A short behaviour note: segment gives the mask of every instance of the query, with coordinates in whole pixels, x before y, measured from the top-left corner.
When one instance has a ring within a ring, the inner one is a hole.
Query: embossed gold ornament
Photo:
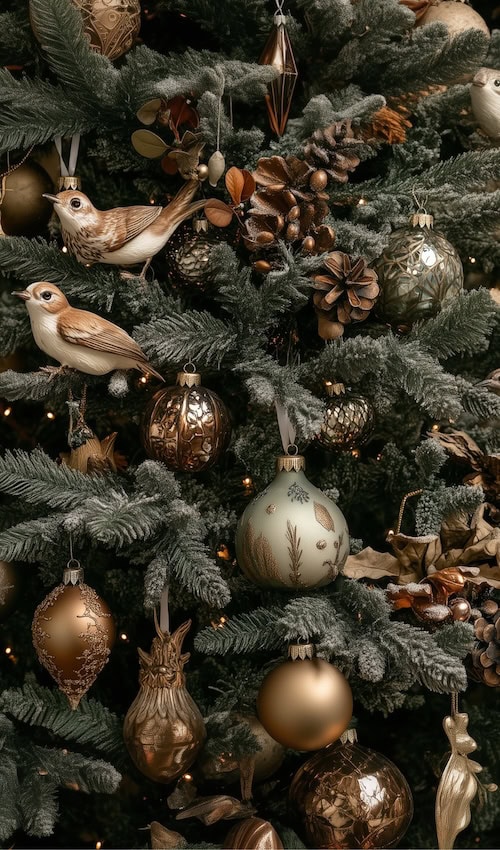
[[[0,623],[3,623],[15,609],[21,589],[21,581],[19,568],[15,564],[6,561],[0,560]]]
[[[397,845],[409,826],[413,813],[413,802],[409,786],[399,769],[382,754],[360,746],[357,742],[355,730],[349,730],[340,742],[312,756],[297,771],[290,787],[290,802],[300,814],[309,846],[328,849],[335,848],[390,848]]]
[[[336,667],[324,660],[314,656],[314,647],[310,644],[301,645],[293,644],[289,648],[289,659],[276,667],[268,673],[261,685],[257,699],[257,709],[258,717],[269,734],[284,746],[299,750],[313,750],[321,748],[337,740],[346,729],[352,717],[353,702],[351,689],[345,677]]]
[[[140,689],[125,718],[123,732],[128,751],[137,768],[148,778],[158,782],[169,783],[183,774],[195,760],[202,746],[206,734],[202,715],[185,686],[184,666],[191,653],[181,653],[182,643],[191,625],[191,621],[187,621],[172,634],[162,631],[155,616],[155,625],[157,636],[153,639],[150,654],[139,648],[140,668],[139,678]]]
[[[366,398],[358,394],[347,391],[342,382],[330,383],[325,387],[329,397],[326,405],[323,423],[317,438],[322,447],[331,450],[350,450],[365,443],[372,433],[375,415],[373,407]]]
[[[63,574],[63,582],[51,591],[37,608],[33,618],[32,629],[33,643],[39,660],[56,682],[59,688],[67,697],[72,709],[76,709],[82,697],[89,689],[107,662],[115,639],[115,624],[109,607],[93,588],[83,582],[83,569],[68,565]]]
[[[477,745],[467,730],[469,719],[467,714],[454,711],[451,716],[446,716],[443,721],[443,727],[451,746],[451,754],[441,777],[436,796],[435,812],[438,843],[439,850],[453,850],[455,840],[458,834],[469,825],[471,818],[470,804],[476,795],[479,784],[477,775],[482,769],[481,765],[469,758],[469,754],[476,750]],[[489,791],[497,791],[497,786],[492,784],[485,788]],[[452,701],[452,707],[456,707],[456,694]]]
[[[176,385],[158,391],[153,397],[144,415],[142,434],[144,448],[151,458],[163,461],[170,469],[196,472],[206,469],[214,464],[226,448],[230,438],[230,419],[226,406],[216,393],[201,385],[201,374],[183,371],[178,373]]]
[[[277,474],[272,483],[248,505],[239,522],[236,535],[236,553],[238,562],[245,575],[259,586],[294,589],[323,586],[333,581],[342,569],[349,551],[349,534],[345,519],[339,508],[324,493],[309,482],[304,473],[305,463],[303,456],[282,455],[277,458]]]
[[[410,226],[395,230],[391,235],[387,246],[375,265],[381,291],[374,311],[378,317],[391,324],[410,323],[433,316],[455,299],[463,289],[464,272],[459,255],[453,246],[441,235],[433,230],[433,217],[425,213],[417,213],[410,218]]]
[[[250,817],[235,824],[231,829],[225,839],[223,846],[224,850],[283,850],[283,845],[279,836],[273,826],[269,822],[257,817]]]
[[[140,0],[72,0],[73,4],[81,11],[85,33],[91,48],[113,60],[118,58],[131,49],[140,29],[140,17],[141,13]]]
[[[248,726],[261,748],[252,756],[245,759],[245,764],[240,763],[231,752],[222,752],[214,754],[207,752],[202,755],[198,762],[201,774],[205,780],[216,780],[225,785],[233,784],[239,780],[251,761],[252,776],[254,781],[260,782],[270,777],[282,764],[284,757],[284,747],[270,736],[256,716],[248,714],[242,715],[234,714],[234,724],[244,723]]]

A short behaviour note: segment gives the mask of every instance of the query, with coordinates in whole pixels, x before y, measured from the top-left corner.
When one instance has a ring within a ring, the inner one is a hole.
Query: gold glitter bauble
[[[234,723],[245,723],[251,730],[261,748],[255,754],[253,778],[254,782],[260,782],[270,777],[282,764],[285,752],[284,747],[268,734],[261,723],[255,715],[234,715]],[[238,762],[231,753],[222,752],[217,754],[204,753],[198,763],[201,775],[207,780],[216,780],[226,786],[240,781],[240,768]]]
[[[19,569],[15,564],[0,560],[0,623],[3,623],[15,609],[19,596],[21,588]]]
[[[202,386],[199,373],[179,372],[177,378],[177,384],[158,391],[153,397],[145,413],[142,429],[143,445],[150,458],[163,461],[170,470],[197,472],[208,468],[216,462],[228,445],[231,432],[229,415],[226,406],[216,393]]]
[[[368,400],[362,396],[346,390],[342,383],[334,383],[327,386],[327,392],[329,397],[325,410],[324,420],[317,438],[321,446],[329,450],[337,449],[344,450],[350,450],[364,444],[372,433],[374,422],[374,409]]]
[[[231,829],[225,839],[223,846],[223,850],[283,850],[283,845],[277,833],[269,822],[257,817],[250,817],[236,823]]]
[[[299,750],[316,750],[336,741],[348,726],[352,716],[353,704],[351,688],[345,677],[336,667],[324,660],[312,656],[314,648],[310,645],[292,645],[289,649],[291,657],[268,673],[261,685],[257,699],[257,709],[258,717],[269,734],[284,746]],[[296,652],[301,654],[294,659]]]
[[[34,161],[24,163],[7,174],[2,178],[0,190],[0,231],[9,236],[23,236],[30,237],[42,234],[52,214],[53,208],[51,203],[46,199],[42,197],[43,193],[51,193],[54,189],[52,181],[46,171]]]
[[[155,617],[156,636],[153,640],[150,653],[139,649],[140,665],[140,690],[125,717],[123,731],[126,747],[137,768],[148,778],[158,782],[169,783],[183,774],[194,762],[203,744],[206,734],[203,718],[196,704],[186,689],[183,668],[189,657],[189,653],[181,653],[182,643],[192,621],[187,621],[171,635],[161,630]]]
[[[413,813],[413,801],[408,783],[400,771],[389,759],[377,752],[360,746],[355,740],[344,743],[339,742],[323,751],[316,753],[301,766],[295,775],[291,785],[289,795],[292,806],[300,815],[305,831],[308,846],[328,850],[335,848],[364,848],[391,848],[398,844],[410,824]]]
[[[66,695],[72,708],[76,708],[107,662],[115,639],[115,624],[109,607],[97,594],[94,589],[83,582],[83,570],[67,568],[64,572],[63,583],[54,588],[36,609],[33,619],[32,628],[33,643],[39,660],[58,684],[59,689]]]

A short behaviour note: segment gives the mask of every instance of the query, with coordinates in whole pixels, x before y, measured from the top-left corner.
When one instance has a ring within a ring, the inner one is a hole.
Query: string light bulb
[[[95,845],[96,850],[101,850],[102,846],[102,842],[101,841],[97,841]]]
[[[125,632],[121,632],[123,633],[120,633],[120,639],[123,641],[128,641],[128,636]]]
[[[9,417],[12,411],[12,409],[11,407],[7,407],[3,412],[4,417]]]
[[[5,653],[6,655],[10,655],[12,652],[12,648],[9,646],[8,645],[5,649]]]
[[[440,429],[440,424],[435,422],[435,423],[432,424],[431,429],[432,432],[438,432]]]
[[[46,414],[46,417],[51,421],[55,419],[55,415],[52,411],[48,411]]]

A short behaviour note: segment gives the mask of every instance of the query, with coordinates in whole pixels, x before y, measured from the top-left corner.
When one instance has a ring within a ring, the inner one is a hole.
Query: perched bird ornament
[[[493,140],[500,140],[500,70],[491,69],[482,67],[478,70],[472,81],[470,92],[473,113],[479,125],[486,135]]]
[[[91,375],[103,375],[115,370],[135,369],[144,374],[150,373],[163,381],[163,377],[150,365],[145,354],[136,342],[120,327],[93,313],[71,307],[64,294],[56,285],[46,282],[35,282],[22,291],[11,293],[25,301],[30,319],[32,332],[36,343],[40,349],[60,363],[60,367],[43,367],[43,371],[56,374],[69,367]]]
[[[198,179],[189,179],[167,206],[139,206],[119,207],[108,210],[98,210],[83,192],[68,190],[55,195],[47,194],[43,196],[53,202],[55,211],[61,222],[63,239],[66,247],[80,262],[89,265],[100,263],[127,266],[144,263],[140,276],[143,280],[153,256],[162,249],[182,221],[190,217],[205,206],[206,200],[191,201],[199,185]]]

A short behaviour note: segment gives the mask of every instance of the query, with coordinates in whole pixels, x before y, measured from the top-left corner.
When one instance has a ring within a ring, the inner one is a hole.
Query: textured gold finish
[[[453,850],[455,840],[458,834],[469,825],[471,817],[470,804],[476,795],[479,783],[476,774],[482,770],[481,765],[467,757],[477,749],[477,744],[467,732],[469,719],[467,713],[455,713],[443,719],[443,727],[451,745],[451,754],[441,777],[436,796],[435,812],[438,843],[439,850]],[[491,785],[487,790],[496,790],[496,786]]]
[[[375,412],[373,406],[365,397],[347,390],[342,383],[334,383],[326,385],[326,390],[329,398],[326,404],[323,423],[317,438],[322,447],[331,450],[340,450],[349,451],[364,444],[372,434],[375,418]]]
[[[279,472],[283,471],[288,472],[294,471],[297,472],[305,469],[305,458],[301,455],[282,455],[277,457],[276,462],[276,471]]]
[[[410,824],[413,812],[413,802],[408,783],[398,768],[383,755],[359,745],[354,741],[339,742],[323,751],[315,754],[302,765],[295,775],[290,788],[290,803],[300,813],[309,847],[322,848],[364,848],[391,848],[398,844]]]
[[[283,135],[287,122],[298,74],[292,47],[286,27],[286,16],[280,14],[274,16],[274,24],[259,60],[259,64],[268,65],[274,68],[277,73],[276,78],[269,83],[266,98],[266,103],[269,121],[272,131],[279,136]]]
[[[284,748],[273,738],[269,735],[255,715],[234,715],[234,723],[245,723],[251,730],[261,748],[251,757],[253,762],[253,779],[257,782],[263,781],[271,776],[281,766],[284,756]],[[198,762],[203,778],[209,780],[217,780],[225,785],[232,784],[240,780],[243,767],[230,752],[222,752],[216,754],[204,753]]]
[[[59,688],[67,697],[71,707],[75,709],[107,662],[115,639],[115,626],[109,606],[96,594],[95,590],[80,580],[80,576],[75,576],[76,584],[62,583],[52,590],[37,608],[33,618],[32,629],[33,643],[39,660],[56,682]]]
[[[424,228],[425,227],[432,229],[434,220],[433,216],[429,214],[422,212],[418,212],[413,214],[410,218],[410,222],[411,226],[416,227]]]
[[[83,17],[84,31],[92,49],[106,56],[111,60],[116,59],[126,53],[132,46],[140,30],[140,0],[72,0],[73,4],[79,9]]]
[[[283,850],[283,845],[277,833],[269,822],[256,817],[251,817],[239,822],[233,826],[226,837],[223,846],[224,850]]]
[[[6,561],[0,560],[0,623],[5,621],[15,608],[21,588],[19,570],[15,564]]]
[[[128,751],[137,768],[147,777],[158,782],[169,783],[183,774],[195,760],[202,746],[206,734],[202,715],[185,687],[184,665],[189,659],[189,653],[181,653],[182,642],[191,625],[191,621],[187,621],[172,634],[162,632],[155,617],[156,636],[153,640],[150,653],[139,649],[140,667],[139,677],[140,689],[125,718],[123,732]]]
[[[231,433],[229,416],[226,406],[216,393],[200,385],[201,378],[198,373],[180,372],[177,385],[158,391],[153,397],[145,413],[142,431],[143,446],[151,458],[163,461],[170,469],[197,472],[213,465],[219,458],[227,446]]]
[[[72,190],[75,191],[81,191],[82,187],[81,178],[77,176],[60,176],[58,184],[58,191]]]
[[[310,643],[306,644],[290,644],[288,647],[288,657],[294,661],[299,659],[302,660],[307,659],[312,659],[315,654],[315,648],[313,644]]]
[[[351,689],[343,674],[334,666],[320,658],[306,658],[302,660],[288,660],[275,667],[264,679],[257,698],[257,709],[258,717],[269,734],[284,746],[299,750],[312,750],[321,748],[337,740],[347,727],[351,719],[353,706]]]

